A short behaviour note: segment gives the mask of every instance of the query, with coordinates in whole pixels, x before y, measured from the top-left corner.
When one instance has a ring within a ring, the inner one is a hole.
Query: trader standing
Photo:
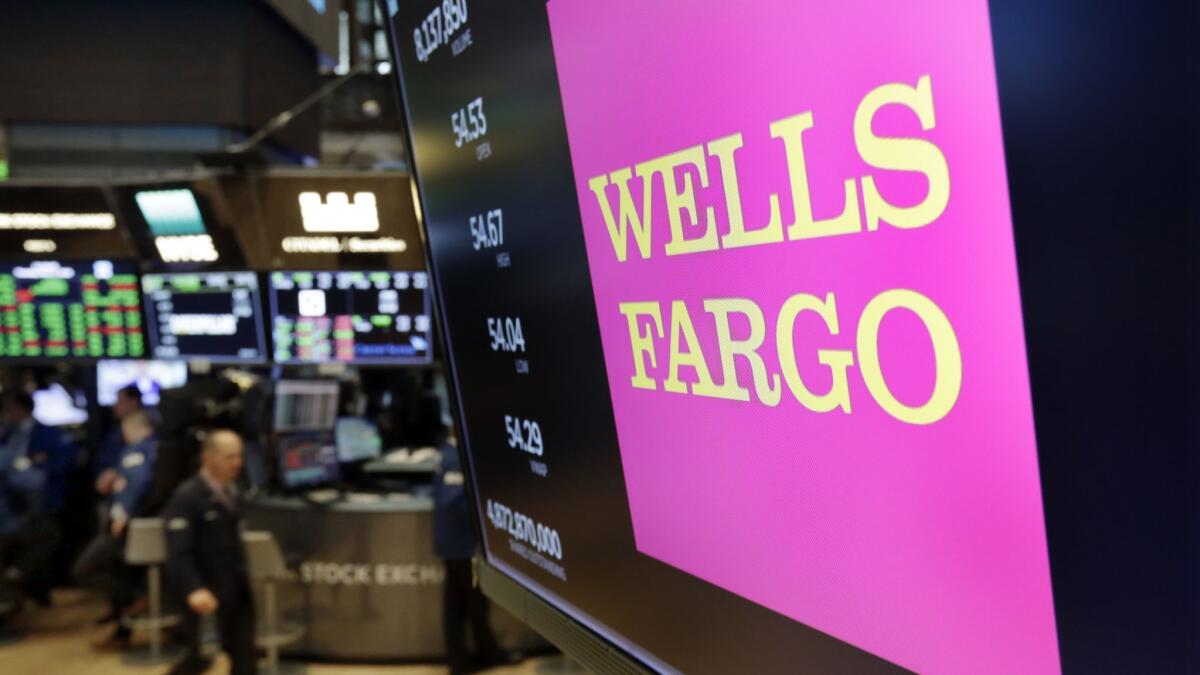
[[[509,657],[498,644],[489,623],[489,602],[474,582],[471,558],[476,554],[477,546],[471,523],[471,506],[467,498],[464,479],[453,437],[446,439],[441,446],[441,464],[435,479],[434,492],[434,552],[444,560],[446,573],[443,589],[443,630],[450,675],[462,675],[475,672],[486,667],[508,663]],[[474,654],[469,647],[472,642],[475,648]]]
[[[121,452],[127,445],[122,428],[122,423],[125,418],[144,410],[141,392],[136,385],[132,384],[118,390],[112,409],[113,416],[116,423],[103,437],[91,459],[91,467],[95,481],[95,489],[102,497],[112,494],[112,485],[119,475],[117,470]]]
[[[60,542],[62,529],[59,522],[67,490],[67,476],[77,457],[77,447],[61,430],[41,424],[33,416],[34,400],[27,392],[12,390],[5,393],[0,411],[6,424],[0,435],[0,464],[34,466],[42,476],[41,491],[36,509],[32,509],[28,515],[33,521],[27,528],[34,540],[26,551],[26,559],[32,560],[25,583],[27,593],[40,605],[49,607],[54,553]]]
[[[46,514],[56,515],[62,510],[67,489],[67,474],[74,465],[78,455],[78,448],[62,430],[41,424],[33,417],[34,403],[33,397],[22,391],[9,391],[4,398],[2,410],[6,424],[1,443],[9,457],[26,456],[36,464],[45,465],[46,475],[42,506]]]
[[[244,443],[238,434],[228,429],[209,432],[202,444],[202,467],[199,473],[180,485],[167,504],[164,512],[168,549],[167,574],[172,589],[184,600],[189,611],[187,621],[192,637],[189,654],[170,672],[174,675],[190,675],[206,671],[211,663],[205,653],[201,625],[215,617],[221,647],[231,659],[231,675],[249,675],[257,672],[254,611],[241,535],[241,513],[234,484],[243,466]]]
[[[120,426],[125,445],[114,461],[113,478],[108,484],[109,494],[105,502],[105,512],[101,520],[102,530],[93,538],[74,565],[73,574],[82,585],[98,585],[107,588],[111,610],[103,621],[115,621],[119,624],[111,635],[93,643],[93,647],[102,650],[125,650],[129,645],[132,630],[120,622],[122,615],[136,613],[139,606],[144,608],[145,600],[138,600],[138,593],[144,573],[124,563],[123,554],[127,524],[131,518],[145,516],[144,504],[149,491],[158,449],[158,442],[153,422],[146,411],[136,410],[125,415]]]
[[[6,591],[5,596],[11,596],[17,588],[4,588],[12,581],[9,577],[10,566],[19,571],[21,581],[26,584],[37,566],[44,563],[46,548],[38,533],[40,504],[46,476],[43,463],[36,464],[24,455],[14,455],[0,450],[0,591]]]

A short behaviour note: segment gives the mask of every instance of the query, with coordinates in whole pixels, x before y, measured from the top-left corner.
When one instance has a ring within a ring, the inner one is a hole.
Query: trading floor
[[[31,608],[20,616],[16,628],[28,636],[17,642],[0,646],[0,672],[6,675],[21,673],[42,673],[60,675],[158,675],[164,668],[150,668],[125,664],[120,653],[98,653],[89,647],[90,642],[106,629],[95,626],[95,621],[105,613],[105,605],[101,599],[85,591],[69,589],[55,591],[51,608]],[[306,666],[308,675],[444,675],[448,669],[441,664],[381,665],[352,665],[311,663]],[[513,666],[497,668],[485,671],[488,675],[541,675],[552,673],[580,675],[587,672],[559,657],[544,657],[530,659]],[[222,655],[208,675],[226,675],[228,671],[227,659]]]
[[[1200,675],[1200,1],[972,0],[0,0],[0,675]]]

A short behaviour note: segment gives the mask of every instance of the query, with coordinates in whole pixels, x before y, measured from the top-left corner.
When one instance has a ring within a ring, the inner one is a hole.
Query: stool
[[[149,653],[134,651],[128,652],[124,660],[131,665],[160,665],[171,662],[179,654],[175,653],[164,653],[162,642],[162,630],[179,623],[181,617],[177,614],[164,615],[162,605],[162,567],[167,557],[165,533],[163,521],[159,518],[138,518],[128,521],[125,551],[125,562],[130,565],[147,566],[148,606],[148,616],[140,618],[126,617],[122,619],[122,624],[134,631],[148,632],[150,639]]]
[[[252,580],[262,584],[264,604],[261,622],[256,631],[256,646],[266,650],[268,659],[266,673],[275,674],[285,671],[289,673],[303,673],[305,668],[300,664],[280,664],[279,649],[302,638],[304,634],[304,627],[293,623],[285,623],[280,620],[277,598],[277,583],[288,575],[283,555],[277,542],[271,533],[266,531],[245,531],[242,536],[247,556],[248,573]]]

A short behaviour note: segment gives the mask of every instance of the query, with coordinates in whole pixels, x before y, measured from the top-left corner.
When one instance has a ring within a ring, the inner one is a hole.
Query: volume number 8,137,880
[[[436,6],[413,31],[414,44],[418,60],[423,63],[441,46],[447,43],[454,33],[466,24],[468,13],[466,0],[443,0],[440,6]]]

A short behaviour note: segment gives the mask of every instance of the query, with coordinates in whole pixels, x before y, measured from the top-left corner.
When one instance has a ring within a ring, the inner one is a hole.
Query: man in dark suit
[[[1,407],[5,426],[0,438],[0,464],[29,464],[43,474],[42,487],[36,506],[22,516],[29,521],[28,530],[33,533],[33,540],[25,545],[25,559],[34,559],[25,582],[26,591],[40,604],[48,605],[52,580],[50,559],[58,542],[60,530],[56,520],[65,500],[67,476],[77,459],[77,447],[62,431],[39,423],[33,417],[34,403],[32,397],[26,392],[15,390],[5,393]]]
[[[466,494],[464,477],[453,438],[448,438],[441,446],[441,464],[434,482],[434,552],[444,560],[446,572],[443,591],[443,628],[449,669],[452,675],[465,675],[484,667],[506,663],[508,658],[496,641],[489,622],[489,602],[474,582],[471,559],[478,549],[471,523],[471,506]],[[475,654],[468,647],[468,630],[473,638]]]
[[[105,619],[119,622],[113,634],[93,643],[93,647],[104,650],[122,650],[128,648],[132,632],[119,621],[124,613],[137,613],[140,604],[143,608],[146,602],[137,600],[143,574],[140,569],[125,565],[123,558],[126,528],[131,518],[145,516],[144,505],[152,483],[152,477],[158,450],[158,442],[153,421],[144,410],[136,410],[125,415],[120,424],[124,446],[114,460],[108,494],[103,504],[102,531],[95,536],[75,563],[73,574],[82,585],[97,585],[107,589],[111,610]]]
[[[122,451],[127,445],[121,426],[122,421],[131,415],[143,411],[143,404],[140,391],[136,385],[131,384],[118,391],[112,409],[115,424],[103,437],[91,460],[91,468],[97,493],[103,496],[112,495],[112,484],[116,480],[118,463]]]
[[[35,463],[45,464],[47,474],[42,506],[45,513],[55,515],[61,510],[65,498],[67,474],[74,465],[78,456],[78,447],[61,430],[44,425],[33,418],[34,404],[32,396],[22,391],[11,391],[3,398],[3,415],[6,425],[0,444],[12,456],[23,454]]]
[[[23,589],[21,584],[11,583],[10,571],[19,572],[18,580],[26,582],[32,577],[37,566],[44,562],[45,552],[38,533],[38,524],[40,517],[41,496],[44,491],[45,470],[24,455],[11,455],[4,449],[0,447],[0,603],[13,602],[19,606]]]
[[[201,630],[203,622],[215,619],[221,647],[231,657],[231,675],[250,675],[257,672],[254,610],[241,534],[242,516],[234,484],[243,466],[244,445],[237,433],[228,429],[209,432],[202,444],[202,467],[197,474],[180,485],[168,502],[164,511],[168,549],[167,572],[170,586],[184,601],[188,611],[188,626],[193,636],[188,656],[171,671],[172,675],[190,675],[206,671],[210,665]]]

